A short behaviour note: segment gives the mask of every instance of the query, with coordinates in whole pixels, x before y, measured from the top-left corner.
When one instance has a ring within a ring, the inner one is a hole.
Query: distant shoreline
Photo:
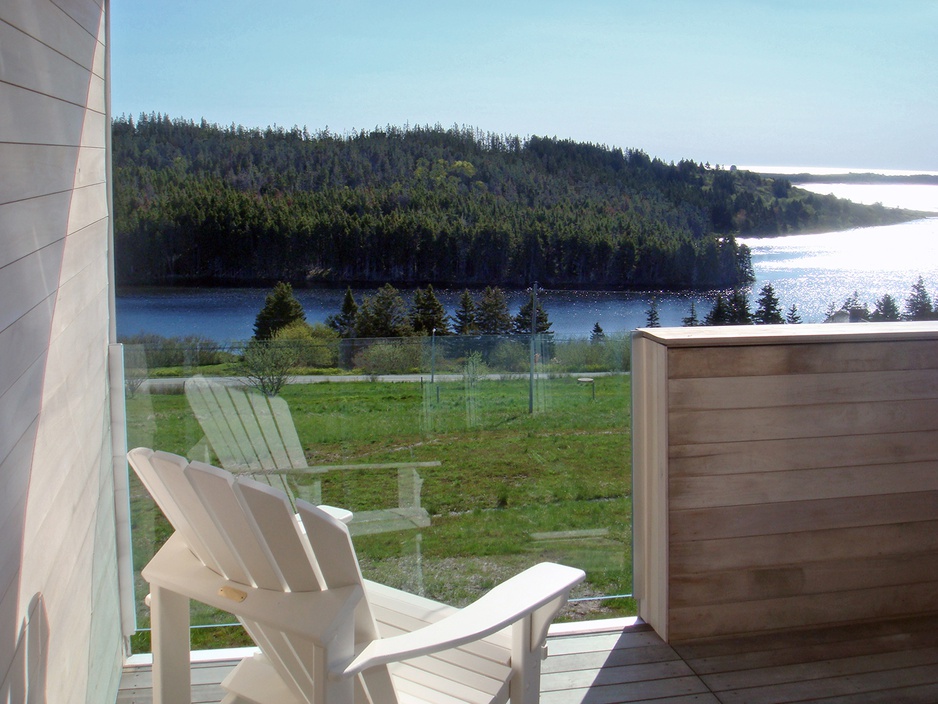
[[[896,175],[873,173],[852,172],[847,174],[823,174],[797,173],[789,174],[762,172],[755,172],[762,176],[768,178],[786,178],[794,185],[805,183],[871,184],[924,185],[938,185],[938,175],[924,174]]]

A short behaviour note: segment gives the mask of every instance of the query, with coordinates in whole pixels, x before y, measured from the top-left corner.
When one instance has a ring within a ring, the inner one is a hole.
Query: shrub
[[[293,346],[297,366],[325,368],[335,367],[338,361],[340,336],[338,332],[321,323],[311,325],[305,321],[297,320],[277,331],[272,338],[277,344]]]
[[[268,396],[276,396],[289,379],[290,373],[296,365],[296,353],[295,346],[291,344],[282,344],[275,341],[265,341],[251,340],[245,349],[242,364],[243,372],[249,383]]]
[[[420,338],[409,338],[398,340],[385,340],[377,341],[355,355],[354,365],[364,373],[374,376],[384,374],[416,373],[420,371],[423,352],[423,346]]]
[[[529,346],[521,342],[506,340],[499,342],[490,353],[488,359],[488,366],[499,372],[524,372],[528,371],[530,356]]]
[[[150,368],[180,366],[203,366],[219,364],[232,360],[233,356],[222,346],[213,340],[199,336],[166,337],[154,334],[140,334],[121,338],[120,341],[128,348],[135,346],[141,347],[145,354],[145,364]]]

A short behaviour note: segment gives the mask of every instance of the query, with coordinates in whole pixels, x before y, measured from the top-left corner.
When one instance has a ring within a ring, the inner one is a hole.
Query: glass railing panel
[[[346,340],[329,345],[298,343],[259,350],[246,343],[216,346],[194,340],[172,344],[154,338],[125,348],[129,447],[148,446],[243,471],[287,489],[295,497],[346,508],[354,512],[351,529],[365,577],[456,605],[467,603],[499,582],[537,562],[551,560],[584,568],[588,575],[562,618],[592,618],[633,613],[632,601],[628,341],[626,336],[596,340],[542,336],[435,336],[384,340]],[[273,383],[277,392],[265,400],[270,414],[284,416],[282,435],[300,450],[289,449],[274,471],[253,469],[236,455],[239,395],[260,393],[257,387]],[[172,531],[135,478],[130,478],[139,625],[147,627],[149,615],[142,603],[147,588],[138,573]],[[194,642],[202,647],[246,641],[245,636],[200,627],[232,621],[229,615],[193,606]],[[197,394],[206,385],[227,387],[226,405],[209,407]],[[228,436],[209,430],[212,413],[226,418]],[[280,380],[278,354],[290,358]],[[136,647],[147,647],[143,635]]]

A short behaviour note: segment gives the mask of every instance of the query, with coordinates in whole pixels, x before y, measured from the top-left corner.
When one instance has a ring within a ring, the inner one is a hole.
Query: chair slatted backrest
[[[304,592],[364,584],[347,526],[317,507],[300,501],[295,515],[287,496],[278,489],[200,462],[189,463],[176,455],[139,448],[128,453],[132,464],[162,511],[204,565],[234,582],[264,589]],[[310,702],[314,691],[312,641],[242,618],[243,624],[291,690]],[[363,675],[360,684],[380,701],[397,701],[386,666]],[[367,601],[363,599],[355,613],[356,641],[369,642],[380,636]]]
[[[226,385],[200,377],[193,377],[185,382],[186,397],[223,467],[233,471],[269,471],[307,468],[307,462],[288,405],[284,399],[253,392],[242,387]]]

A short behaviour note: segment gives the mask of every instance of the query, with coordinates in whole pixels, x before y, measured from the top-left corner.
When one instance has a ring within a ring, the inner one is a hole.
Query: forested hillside
[[[118,119],[112,124],[117,278],[121,284],[249,285],[284,280],[299,285],[410,285],[523,287],[535,280],[547,288],[706,288],[735,286],[752,277],[748,250],[734,241],[733,234],[772,234],[851,227],[905,219],[900,212],[858,205],[794,189],[785,179],[766,180],[748,172],[718,169],[688,161],[668,165],[637,150],[622,150],[552,138],[502,136],[464,128],[418,127],[378,129],[344,136],[293,129],[248,130],[153,115]]]

